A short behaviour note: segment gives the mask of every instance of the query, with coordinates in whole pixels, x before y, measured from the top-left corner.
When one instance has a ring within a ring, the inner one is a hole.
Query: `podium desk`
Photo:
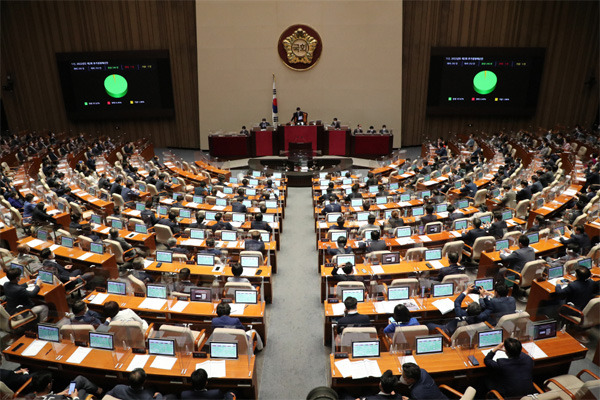
[[[249,136],[237,134],[233,135],[209,135],[209,151],[211,156],[215,157],[228,159],[245,158],[251,153]]]
[[[477,276],[478,278],[491,277],[495,276],[499,269],[500,268],[497,263],[501,261],[499,250],[493,252],[482,252],[480,258]],[[534,244],[530,246],[534,249],[537,258],[543,257],[558,252],[564,245],[558,241],[551,239],[546,239]],[[509,249],[513,251],[518,249],[518,246],[513,246]]]
[[[163,263],[159,268],[157,262],[153,262],[144,269],[152,275],[159,275],[163,273],[173,273],[177,274],[184,268],[189,268],[192,276],[192,281],[199,286],[204,285],[210,285],[215,277],[220,277],[222,286],[226,282],[228,277],[232,277],[231,267],[227,265],[220,266],[219,271],[214,271],[215,267],[211,266],[202,266],[176,262],[172,263]],[[261,286],[261,283],[264,283],[264,290],[261,288],[261,296],[264,296],[264,300],[268,303],[272,303],[272,278],[271,276],[272,270],[271,266],[265,265],[255,269],[256,271],[260,270],[261,274],[241,275],[249,280],[253,286]]]
[[[216,309],[218,303],[214,302],[196,302],[188,301],[186,305],[181,312],[177,308],[178,299],[168,299],[160,309],[153,309],[143,308],[143,303],[146,297],[139,297],[131,295],[117,295],[109,294],[107,298],[100,303],[94,301],[95,297],[100,292],[94,291],[83,299],[90,309],[93,309],[102,313],[103,305],[109,301],[114,301],[118,303],[120,308],[124,309],[128,308],[136,312],[140,317],[152,322],[163,324],[173,323],[177,324],[190,323],[194,325],[194,329],[206,329],[212,331],[211,324],[212,319],[217,317]],[[264,301],[257,304],[247,304],[242,314],[231,314],[232,317],[239,318],[243,325],[251,325],[261,336],[265,344],[267,340],[266,315],[266,309]]]
[[[324,149],[325,145],[324,129],[322,125],[281,125],[277,127],[276,138],[274,139],[277,143],[276,154],[278,154],[282,151],[289,151],[289,143],[310,143],[313,152]]]
[[[132,349],[124,350],[117,348],[113,351],[92,349],[79,364],[67,361],[79,347],[69,341],[63,341],[54,345],[47,342],[41,350],[34,356],[23,355],[24,350],[35,340],[24,336],[16,341],[3,351],[7,360],[28,366],[32,369],[46,369],[59,372],[61,375],[73,378],[78,375],[84,375],[92,381],[105,385],[112,386],[122,383],[127,383],[129,373],[128,367],[136,355],[132,353]],[[190,355],[179,355],[176,361],[171,369],[161,369],[151,367],[157,356],[150,355],[144,366],[147,377],[147,384],[155,387],[161,393],[177,393],[191,387],[191,374],[196,369],[196,365],[208,361],[210,357],[204,359],[194,358]],[[225,390],[233,390],[244,398],[256,399],[258,394],[258,385],[256,373],[255,355],[248,359],[248,355],[241,355],[235,360],[226,360],[226,378],[210,378],[208,382],[208,388],[221,388]],[[13,349],[22,344],[17,351]]]
[[[443,353],[426,355],[413,355],[418,365],[429,373],[438,385],[447,384],[460,391],[479,379],[484,379],[489,373],[484,363],[484,355],[480,349],[467,349],[444,347]],[[583,359],[587,353],[588,349],[568,334],[559,331],[555,338],[541,340],[534,342],[548,356],[535,359],[533,375],[535,383],[541,383],[546,379],[555,376],[568,373],[572,361]],[[375,391],[379,383],[379,378],[353,379],[349,377],[344,378],[335,364],[336,360],[330,353],[330,369],[331,387],[335,389],[359,389],[366,386],[371,386]],[[397,376],[401,374],[401,367],[404,362],[409,362],[403,354],[397,353],[393,354],[385,352],[378,358],[369,358],[376,361],[382,373],[389,369]],[[478,367],[472,365],[468,359],[468,355],[473,355],[479,363]]]
[[[350,154],[350,129],[330,129],[325,131],[326,133],[327,139],[325,142],[327,148],[323,150],[323,154],[332,155],[342,156],[346,156]]]
[[[18,246],[17,239],[18,241],[17,235],[16,228],[11,226],[4,226],[0,231],[0,240],[5,241],[6,241],[7,244],[10,251],[16,252],[17,244]]]
[[[277,148],[277,143],[275,143],[276,137],[274,134],[273,127],[268,127],[263,130],[257,127],[256,127],[251,130],[250,135],[250,144],[251,150],[250,155],[253,157],[257,157],[275,155],[276,153],[274,149]]]
[[[350,137],[350,155],[356,157],[363,157],[372,158],[389,155],[392,151],[393,147],[393,135],[389,134],[352,134]]]

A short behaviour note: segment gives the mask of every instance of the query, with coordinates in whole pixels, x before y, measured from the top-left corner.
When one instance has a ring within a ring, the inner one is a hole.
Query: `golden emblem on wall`
[[[306,70],[311,68],[315,65],[319,58],[321,53],[322,47],[321,39],[317,32],[312,28],[305,25],[293,25],[285,30],[280,37],[278,45],[278,51],[281,58],[285,65],[295,70]]]

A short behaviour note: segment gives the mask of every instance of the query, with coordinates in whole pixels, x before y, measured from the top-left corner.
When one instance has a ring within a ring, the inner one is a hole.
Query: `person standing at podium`
[[[332,123],[331,124],[331,128],[336,129],[340,129],[341,127],[341,125],[340,120],[339,122],[337,118],[334,118]]]
[[[305,125],[306,123],[305,119],[306,113],[302,111],[301,111],[300,107],[297,107],[295,112],[292,117],[291,121],[296,125]]]
[[[262,118],[261,122],[259,124],[259,128],[262,130],[266,130],[269,125],[270,127],[270,125],[266,120],[265,118]]]

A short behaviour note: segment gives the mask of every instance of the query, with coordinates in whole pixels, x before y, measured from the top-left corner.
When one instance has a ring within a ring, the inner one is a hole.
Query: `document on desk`
[[[399,207],[409,207],[411,206],[411,202],[401,201],[397,203]]]
[[[320,222],[318,223],[319,229],[328,229],[328,226],[326,222]]]
[[[80,256],[76,258],[79,260],[83,260],[82,261],[87,259],[94,255],[94,253],[88,252],[85,253]]]
[[[78,347],[66,361],[67,363],[80,364],[90,352],[93,348],[82,347]]]
[[[95,297],[89,302],[92,304],[98,305],[103,304],[106,299],[107,299],[109,295],[106,293],[96,293]]]
[[[228,242],[226,247],[231,249],[232,248],[236,248],[238,245],[238,241],[230,241]]]
[[[550,207],[545,206],[541,206],[543,207],[539,208],[547,211],[552,211],[550,212],[554,211],[554,209]]]
[[[129,213],[130,214],[137,216],[141,216],[141,211],[137,210],[130,210]]]
[[[220,191],[217,191],[216,196],[220,198],[224,198],[228,196],[227,195]]]
[[[167,370],[171,370],[178,358],[174,357],[162,356],[155,356],[154,360],[150,366],[152,368]]]
[[[494,361],[496,361],[499,359],[503,359],[503,358],[507,359],[508,357],[504,351],[500,350],[496,352],[493,358]],[[483,353],[486,356],[491,350],[492,349],[485,349],[480,351]]]
[[[555,286],[564,278],[562,277],[558,277],[560,278],[556,278],[546,281],[553,286]],[[567,284],[562,284],[561,282],[561,288],[563,288],[567,286]]]
[[[149,359],[150,355],[135,355],[126,370],[128,371],[132,371],[137,368],[141,368],[143,369]]]
[[[60,248],[60,245],[56,244],[53,245],[49,247],[51,251],[55,251],[56,249]]]
[[[568,189],[564,191],[563,194],[567,196],[571,196],[572,197],[577,195],[577,191],[573,189]]]
[[[377,361],[373,360],[366,359],[359,361],[351,362],[351,369],[352,379],[361,379],[369,377],[381,377],[382,374]]]
[[[144,268],[148,268],[151,264],[155,262],[156,261],[152,260],[144,259],[143,264],[144,262]]]
[[[544,358],[548,357],[546,353],[534,342],[530,342],[526,343],[523,343],[522,347],[526,350],[530,357],[534,359]]]
[[[414,244],[415,242],[412,238],[408,237],[403,237],[405,238],[397,238],[395,239],[398,244],[402,246],[403,245]]]
[[[197,239],[189,239],[182,241],[183,246],[184,245],[194,246],[198,247],[202,246],[203,240]]]
[[[447,211],[445,212],[439,212],[437,213],[438,217],[442,218],[443,219],[447,218],[449,214]]]
[[[352,374],[351,363],[349,359],[342,359],[344,360],[339,360],[334,362],[335,365],[341,374],[343,378],[346,378],[352,376]]]
[[[456,237],[460,237],[463,235],[460,232],[456,231],[450,231],[450,235],[451,233],[456,239]]]
[[[370,267],[374,275],[375,274],[383,274],[384,272],[384,271],[381,265],[377,264],[378,265],[371,265],[371,267]]]
[[[334,315],[343,315],[345,310],[345,306],[344,303],[335,303],[331,305],[332,307],[333,316]]]
[[[7,279],[9,278],[5,276],[1,278],[0,279],[0,286],[5,286],[3,285],[10,280]]]
[[[246,306],[245,304],[230,304],[231,311],[231,315],[242,315],[244,314],[244,310]]]
[[[244,267],[243,269],[242,276],[255,276],[258,268],[248,267]]]
[[[100,231],[103,234],[108,234],[111,228],[109,227],[107,227]]]
[[[170,309],[171,311],[180,312],[184,311],[184,310],[189,304],[189,302],[187,301],[180,301],[182,300],[178,301]]]
[[[141,308],[153,310],[161,310],[166,303],[166,299],[154,298],[145,298],[139,306],[139,308]]]
[[[43,340],[39,340],[35,339],[21,354],[23,356],[32,357],[37,355],[40,351],[48,342]]]
[[[212,210],[221,211],[225,209],[225,206],[218,206],[214,205],[213,207],[212,205]]]
[[[164,200],[161,201],[167,204],[172,204],[176,201],[173,199],[166,199]]]
[[[51,215],[52,216],[53,216],[60,213],[60,210],[54,209],[55,210],[51,210],[47,211],[47,214]]]
[[[45,243],[44,241],[38,239],[34,239],[26,243],[29,247],[36,247]]]
[[[208,378],[219,378],[226,377],[226,365],[225,360],[221,360],[217,361],[213,360],[209,360],[202,363],[196,364],[196,370],[200,368],[205,370],[207,372]]]
[[[215,243],[215,247],[220,248],[222,248],[224,244],[224,242],[222,241],[216,241]]]
[[[454,308],[454,303],[451,299],[447,298],[443,298],[432,302],[431,304],[437,308],[441,313],[443,315],[453,310]]]
[[[186,207],[195,208],[198,206],[198,203],[194,202],[188,202],[186,205]]]
[[[435,269],[439,269],[444,268],[444,265],[438,260],[434,260],[436,261],[429,261],[430,265],[432,265]]]
[[[419,235],[419,239],[423,242],[428,242],[432,240],[426,235]]]
[[[238,221],[230,221],[230,223],[233,227],[238,228],[240,228],[243,223]]]
[[[415,356],[409,355],[405,356],[402,356],[398,357],[398,362],[399,360],[400,365],[402,365],[406,363],[413,363],[418,365],[414,357]]]

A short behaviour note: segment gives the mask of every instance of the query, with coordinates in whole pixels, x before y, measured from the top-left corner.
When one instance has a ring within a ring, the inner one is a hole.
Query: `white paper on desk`
[[[168,204],[172,204],[176,201],[173,199],[166,199],[161,202],[163,202]]]
[[[51,246],[50,245],[50,250],[53,251],[54,251],[59,248],[60,248],[60,245],[56,244],[55,244]]]
[[[106,299],[107,299],[109,295],[106,293],[96,293],[96,294],[93,300],[89,302],[91,303],[89,304],[94,304],[98,305],[103,304]]]
[[[29,247],[36,247],[45,243],[44,241],[38,239],[34,239],[26,243]]]
[[[360,227],[364,226],[364,225],[368,224],[368,221],[356,221],[356,225]]]
[[[21,354],[22,356],[26,356],[30,357],[36,356],[40,351],[48,342],[43,340],[39,340],[35,339]]]
[[[100,232],[104,234],[108,234],[111,228],[109,227],[102,229]]]
[[[417,303],[414,299],[409,299],[405,300],[394,301],[390,302],[393,303],[395,308],[397,303],[398,304],[402,304],[410,311],[415,311],[420,309]],[[393,313],[393,310],[389,313]]]
[[[216,241],[215,243],[215,247],[219,248],[223,247],[224,242],[222,241]]]
[[[443,298],[432,302],[432,305],[436,307],[441,313],[443,315],[453,310],[454,308],[454,303],[451,299],[447,298]]]
[[[218,361],[214,360],[210,360],[202,363],[196,364],[196,370],[200,368],[204,369],[207,372],[208,378],[219,378],[226,377],[226,365],[225,360],[220,360]]]
[[[384,272],[384,271],[381,265],[377,264],[378,265],[371,265],[371,269],[374,275],[375,274],[383,274]]]
[[[428,242],[432,240],[426,235],[419,235],[419,239],[423,242]]]
[[[33,284],[29,284],[28,283],[27,288],[26,290],[28,291],[32,291],[34,290],[36,286],[34,282]]]
[[[166,301],[166,299],[154,298],[145,298],[139,306],[139,308],[142,308],[154,310],[161,310],[164,305],[165,305]]]
[[[85,260],[89,258],[94,255],[94,253],[88,252],[85,253],[80,256],[76,258],[79,260]]]
[[[225,206],[220,206],[214,205],[213,207],[212,205],[212,210],[215,210],[220,211],[225,210]]]
[[[328,228],[328,224],[325,222],[319,222],[318,225],[320,229],[326,229]]]
[[[344,303],[335,303],[331,305],[332,307],[332,311],[333,315],[343,315],[345,310],[345,306]]]
[[[171,370],[178,358],[174,357],[162,356],[155,356],[154,360],[150,366],[152,368],[167,370]]]
[[[228,196],[227,195],[220,191],[217,191],[216,196],[220,198],[224,198]]]
[[[142,368],[142,370],[149,359],[150,355],[135,355],[127,368],[127,371],[132,371],[137,368]]]
[[[381,377],[382,374],[377,361],[373,360],[366,359],[361,361],[351,362],[352,379],[360,379],[368,377]]]
[[[477,294],[468,294],[468,297],[472,299],[475,302],[479,302],[480,296]]]
[[[188,301],[182,301],[180,300],[174,305],[170,308],[171,311],[180,312],[181,312],[186,308],[189,303]]]
[[[67,363],[80,364],[90,352],[93,348],[82,347],[78,347],[66,361]]]
[[[5,276],[1,278],[0,279],[0,286],[4,286],[3,285],[10,280],[7,279],[9,278]]]
[[[592,225],[600,227],[600,222],[594,221],[590,223],[592,224]]]
[[[379,209],[380,209],[382,210],[387,208],[386,205],[382,204],[378,204],[380,205],[377,205]]]
[[[405,356],[402,356],[398,357],[398,359],[401,364],[402,365],[406,363],[413,363],[418,365],[414,357],[415,356],[409,355]]]
[[[341,374],[343,378],[346,378],[351,376],[352,374],[351,363],[349,359],[342,359],[344,360],[339,360],[334,362],[335,365]]]
[[[575,196],[577,193],[577,191],[572,189],[568,189],[564,191],[563,194],[567,196]]]
[[[386,314],[388,313],[387,308],[387,301],[379,301],[374,303],[373,304],[374,308],[377,313],[380,314]]]
[[[238,221],[230,221],[230,223],[233,227],[238,228],[240,228],[243,223]]]
[[[403,178],[406,178],[412,175],[410,174],[405,174],[407,173],[399,175]]]
[[[153,262],[154,264],[154,260],[143,259],[145,260],[143,260],[144,266],[144,268],[148,268]]]
[[[60,210],[56,209],[52,210],[47,211],[48,214],[52,216],[60,213]]]
[[[229,248],[236,248],[238,244],[238,242],[236,241],[230,241],[228,242],[226,247]]]
[[[493,358],[494,361],[496,361],[499,359],[507,359],[508,357],[504,351],[500,350],[496,352]],[[485,349],[480,351],[483,353],[485,357],[492,349]]]
[[[450,231],[451,234],[455,237],[460,237],[463,235],[460,232],[456,231]]]
[[[186,202],[186,207],[194,208],[198,206],[198,203],[192,202],[188,202],[187,204]]]
[[[540,209],[546,210],[549,211],[554,211],[554,209],[550,207],[544,206],[543,205]]]
[[[439,260],[435,260],[433,261],[429,261],[430,265],[432,265],[435,269],[439,269],[444,268],[444,266]]]
[[[234,315],[242,315],[244,314],[244,310],[246,306],[245,304],[230,304],[231,310],[231,314]]]
[[[399,207],[410,207],[411,205],[411,203],[405,201],[401,201],[397,203]]]
[[[199,239],[188,239],[181,242],[182,245],[195,246],[199,247],[202,246],[203,240]]]
[[[141,215],[141,211],[137,210],[132,210],[128,212],[130,213],[128,214],[136,215],[134,216],[139,216]]]
[[[449,214],[446,210],[445,212],[438,212],[437,215],[441,218],[447,218]]]
[[[405,238],[397,238],[395,239],[396,241],[399,245],[403,245],[414,244],[415,242],[412,238],[408,237],[403,237]]]
[[[258,268],[248,267],[244,267],[243,269],[242,276],[255,276]]]
[[[555,286],[564,278],[562,277],[558,277],[560,278],[556,278],[546,281],[553,286]],[[564,285],[561,284],[561,286],[566,286],[566,284]]]
[[[548,357],[546,353],[534,342],[530,342],[526,343],[523,343],[522,346],[533,359],[536,359]]]

